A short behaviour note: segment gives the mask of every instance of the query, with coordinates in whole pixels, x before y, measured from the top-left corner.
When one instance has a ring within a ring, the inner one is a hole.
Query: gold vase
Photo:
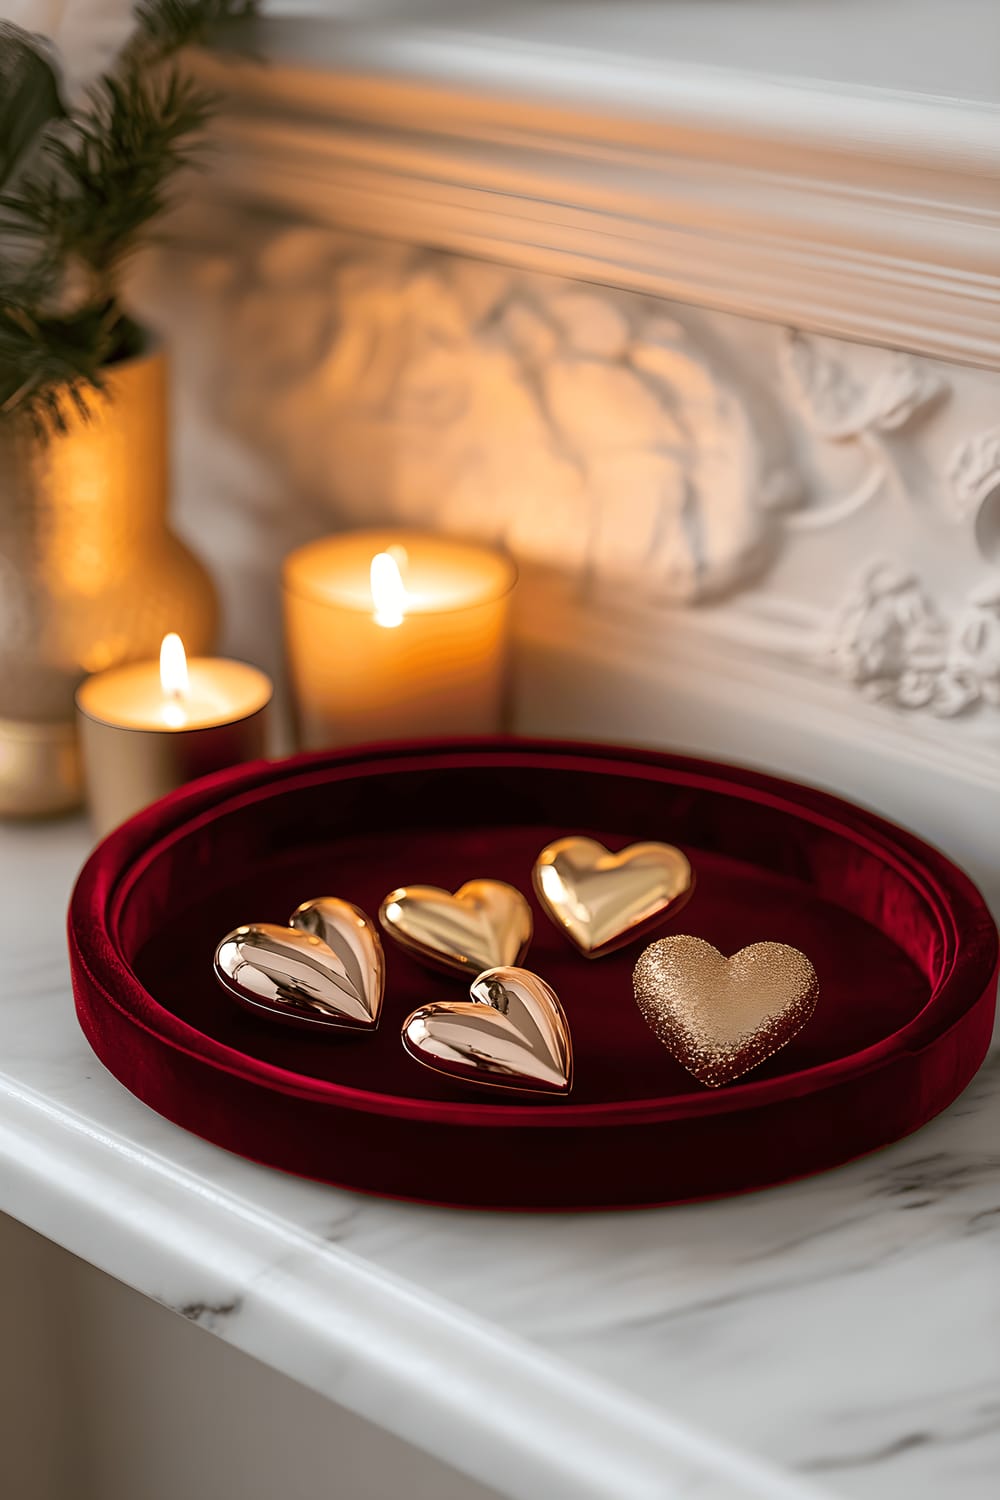
[[[168,528],[168,433],[166,360],[156,348],[108,369],[105,392],[92,398],[88,419],[71,414],[67,430],[42,439],[17,419],[0,424],[0,816],[34,816],[70,810],[82,800],[82,779],[75,730],[73,693],[84,675],[124,662],[155,657],[164,633],[177,630],[192,654],[205,654],[212,646],[218,617],[214,588],[203,566]]]

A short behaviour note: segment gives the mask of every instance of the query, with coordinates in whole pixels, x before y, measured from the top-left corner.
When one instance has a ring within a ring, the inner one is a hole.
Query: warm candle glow
[[[159,667],[161,684],[165,695],[173,697],[183,697],[189,694],[190,686],[186,652],[181,638],[175,633],[169,633],[163,637],[160,650]]]
[[[131,662],[88,677],[78,688],[76,698],[90,805],[95,826],[102,834],[132,813],[189,780],[265,753],[266,710],[272,694],[268,676],[244,662],[196,656],[188,660],[180,637],[172,632],[162,640],[159,659]]]
[[[376,554],[371,560],[370,583],[375,623],[387,628],[397,627],[403,623],[407,598],[407,594],[396,555],[403,549],[394,549]]]
[[[186,718],[185,701],[190,693],[190,682],[185,648],[179,635],[172,632],[164,636],[160,649],[159,668],[161,684],[165,700],[164,707],[164,718],[171,727],[180,727]]]
[[[310,543],[289,555],[283,569],[285,626],[297,729],[303,748],[419,737],[484,733],[499,727],[503,703],[509,595],[517,575],[509,558],[490,548],[440,535],[384,529],[342,533]]]

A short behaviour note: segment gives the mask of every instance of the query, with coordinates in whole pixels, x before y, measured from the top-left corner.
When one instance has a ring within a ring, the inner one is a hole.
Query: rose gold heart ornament
[[[294,1025],[356,1031],[373,1031],[378,1025],[384,991],[384,955],[377,931],[361,908],[339,898],[325,897],[303,903],[293,913],[288,927],[267,923],[242,926],[229,933],[217,946],[214,963],[215,976],[230,995],[251,1011]]]
[[[532,872],[536,893],[548,915],[586,957],[599,957],[635,939],[656,923],[679,910],[691,895],[694,883],[691,865],[681,850],[664,843],[651,842],[635,844],[614,854],[593,838],[572,835],[552,842],[539,854]]]
[[[708,1087],[719,1087],[746,1073],[786,1045],[807,1023],[817,1004],[819,989],[816,972],[808,958],[795,948],[776,942],[756,942],[727,958],[711,944],[694,936],[676,935],[654,942],[642,953],[634,970],[634,993],[640,1013],[661,1042],[692,1075]]]
[[[434,1002],[413,1012],[402,1025],[402,1042],[408,1053],[423,1065],[458,1081],[502,1087],[511,1090],[567,1095],[572,1088],[573,1064],[571,1037],[566,1016],[555,992],[539,976],[518,967],[500,966],[479,975],[470,986],[470,1001]]]
[[[453,893],[433,886],[413,885],[395,889],[383,901],[378,915],[385,930],[418,960],[438,970],[475,977],[491,967],[520,965],[531,941],[533,926],[531,908],[522,893],[504,882],[476,878]]]

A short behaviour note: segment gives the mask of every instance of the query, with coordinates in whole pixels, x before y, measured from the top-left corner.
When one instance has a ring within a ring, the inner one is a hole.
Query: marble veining
[[[81,826],[4,829],[0,850],[5,977],[0,1014],[0,1207],[180,1314],[483,1481],[523,1499],[651,1500],[655,1497],[880,1500],[991,1500],[1000,1456],[1000,1352],[995,1335],[1000,1305],[1000,1053],[949,1111],[907,1141],[823,1177],[735,1200],[634,1214],[537,1216],[465,1214],[363,1198],[254,1167],[171,1126],[131,1097],[96,1062],[75,1025],[61,940],[53,919],[87,846]]]
[[[214,1331],[221,1320],[225,1319],[239,1312],[242,1306],[242,1297],[235,1296],[227,1302],[208,1303],[201,1301],[193,1301],[173,1307],[179,1314],[190,1321]]]

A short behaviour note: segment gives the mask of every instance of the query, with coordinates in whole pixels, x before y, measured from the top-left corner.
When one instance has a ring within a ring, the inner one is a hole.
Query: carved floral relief
[[[874,700],[951,719],[972,708],[1000,708],[1000,576],[987,569],[991,539],[982,516],[1000,492],[1000,429],[965,437],[948,455],[941,476],[913,463],[911,450],[899,446],[897,434],[912,423],[932,420],[935,409],[952,395],[946,378],[923,362],[897,351],[885,351],[870,381],[859,383],[843,360],[823,355],[809,336],[791,330],[781,344],[782,370],[791,400],[820,439],[856,445],[863,457],[862,473],[851,494],[812,509],[811,525],[842,525],[864,509],[888,501],[894,519],[888,534],[896,546],[890,555],[876,554],[855,571],[826,626],[826,650],[817,658]],[[981,580],[949,607],[941,601],[955,573],[947,555],[949,542],[953,551],[974,559]],[[936,558],[942,586],[938,590],[902,559],[908,546]],[[940,518],[965,526],[958,545],[940,526]]]
[[[832,629],[831,652],[836,668],[845,678],[861,687],[867,697],[890,702],[901,708],[926,708],[940,717],[952,717],[978,704],[1000,708],[1000,584],[983,586],[951,619],[944,618],[915,575],[886,562],[877,562],[866,567],[839,609]]]

